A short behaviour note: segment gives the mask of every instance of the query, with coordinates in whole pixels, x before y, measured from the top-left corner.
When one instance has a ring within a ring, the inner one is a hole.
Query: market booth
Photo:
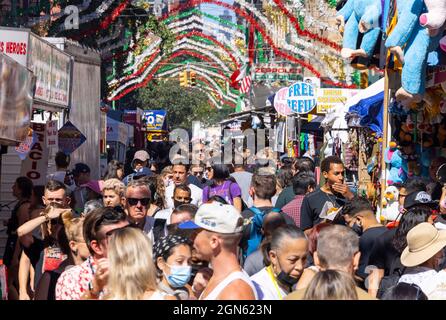
[[[1,171],[5,156],[3,153],[7,153],[8,147],[12,148],[20,142],[25,140],[29,134],[30,123],[32,114],[33,93],[35,80],[35,76],[29,69],[15,61],[11,58],[1,53],[0,54],[0,143],[2,146],[0,153],[0,175],[2,184],[8,182],[3,178],[8,176],[9,172]],[[15,199],[0,197],[0,252],[3,253],[6,239],[6,234],[3,228],[3,222],[10,218],[10,210],[13,206],[7,204]]]
[[[30,115],[30,121],[28,134],[19,146],[9,146],[1,164],[1,184],[0,193],[2,201],[10,201],[14,199],[11,193],[11,187],[18,176],[23,175],[28,176],[35,185],[45,184],[48,171],[48,161],[57,150],[57,145],[54,138],[57,134],[57,130],[63,125],[70,105],[70,96],[72,63],[71,56],[42,39],[26,29],[14,29],[0,27],[0,41],[4,53],[24,67],[29,69],[35,74],[35,91],[32,96],[32,111]],[[39,160],[30,160],[30,149],[34,143],[39,143]],[[42,138],[36,142],[36,135]],[[18,107],[18,103],[13,103],[12,106]]]
[[[107,139],[106,137],[107,145],[107,150],[113,154],[112,158],[121,162],[124,163],[127,149],[131,141],[133,141],[134,136],[133,135],[134,127],[122,122],[117,121],[107,116]]]

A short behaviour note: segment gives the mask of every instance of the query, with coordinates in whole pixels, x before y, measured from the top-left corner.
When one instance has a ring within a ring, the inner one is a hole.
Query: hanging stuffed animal
[[[342,58],[351,59],[357,56],[368,58],[372,55],[380,32],[379,24],[379,20],[382,13],[382,7],[381,0],[348,0],[346,4],[338,12],[336,17],[337,23],[343,27],[346,21],[343,37],[343,47],[341,51]],[[357,43],[359,32],[364,33],[361,43],[360,48],[357,48]]]
[[[406,172],[408,171],[407,164],[403,158],[401,151],[397,147],[396,142],[392,141],[389,146],[385,151],[385,161],[387,165],[387,184],[390,185],[402,183],[406,180]]]
[[[401,142],[412,142],[412,132],[414,128],[414,124],[410,116],[407,116],[406,120],[403,124],[402,122],[399,133],[399,137]]]
[[[422,27],[426,27],[429,31],[429,35],[432,37],[436,37],[440,32],[444,26],[446,21],[446,0],[424,0],[428,12],[421,15],[419,20]],[[441,49],[446,52],[446,36],[439,41]]]
[[[388,186],[385,191],[383,199],[383,209],[381,215],[386,221],[394,221],[397,219],[399,212],[399,192],[396,186]]]
[[[435,49],[438,44],[439,36],[435,38],[430,37],[426,29],[419,24],[418,20],[421,15],[426,12],[423,0],[397,0],[398,21],[395,27],[388,36],[385,45],[398,59],[403,64],[401,79],[402,87],[396,91],[396,99],[407,106],[421,101],[422,97],[425,92],[425,85],[427,58],[429,52]]]
[[[406,175],[410,178],[416,176],[420,176],[421,172],[421,168],[419,164],[418,154],[415,151],[415,147],[413,143],[409,142],[401,142],[402,155],[403,159],[407,162],[407,168]]]

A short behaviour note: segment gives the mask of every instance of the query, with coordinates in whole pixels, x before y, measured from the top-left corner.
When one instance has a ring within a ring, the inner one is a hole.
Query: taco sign
[[[311,112],[315,107],[317,102],[316,97],[316,88],[311,84],[303,82],[297,82],[292,85],[288,87],[288,96],[287,100],[288,106],[294,113],[301,114],[305,114]]]

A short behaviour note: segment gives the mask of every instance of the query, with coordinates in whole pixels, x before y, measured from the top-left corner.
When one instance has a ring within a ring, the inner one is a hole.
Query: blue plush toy
[[[387,182],[388,185],[391,185],[405,182],[407,177],[406,173],[408,170],[407,163],[404,159],[400,150],[398,150],[395,142],[391,142],[389,146],[385,151],[385,161],[388,165],[386,170]]]
[[[419,23],[419,17],[427,11],[425,6],[423,0],[397,0],[398,21],[395,27],[386,40],[385,45],[398,59],[402,63],[403,67],[401,78],[402,87],[396,91],[396,96],[397,100],[407,106],[413,103],[420,102],[425,91],[426,65],[428,53],[436,48],[441,37],[441,34],[434,37],[430,37],[426,28],[422,27]]]
[[[343,38],[343,47],[341,51],[342,58],[351,59],[357,56],[365,57],[366,58],[372,55],[380,32],[379,21],[382,11],[382,5],[381,0],[348,0],[342,9],[338,11],[336,19],[338,24],[340,24],[343,28],[345,20],[346,21]],[[357,47],[357,41],[359,32],[364,33],[359,50]]]

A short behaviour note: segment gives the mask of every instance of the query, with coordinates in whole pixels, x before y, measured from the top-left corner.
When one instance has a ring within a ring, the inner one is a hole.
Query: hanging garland
[[[341,50],[341,46],[327,39],[312,33],[306,30],[302,30],[299,25],[298,19],[293,15],[290,12],[284,5],[281,1],[282,0],[273,0],[274,2],[282,11],[288,18],[295,28],[299,35],[311,38],[312,39],[322,43],[339,51]]]
[[[110,15],[109,15],[103,19],[101,21],[97,27],[80,33],[80,34],[76,35],[72,37],[73,39],[78,40],[84,37],[86,37],[95,33],[101,30],[103,30],[109,27],[112,22],[118,17],[127,6],[129,4],[130,0],[125,0],[120,4],[112,11]]]
[[[283,52],[279,49],[272,43],[271,39],[261,27],[256,22],[253,18],[248,18],[246,14],[240,14],[246,19],[257,29],[259,33],[272,47],[275,54],[279,56],[284,57],[291,61],[295,62],[305,67],[315,74],[315,75],[320,77],[321,74],[310,65],[299,59],[291,56],[288,54]],[[224,7],[228,7],[229,5],[224,3],[220,3],[220,1],[203,0],[199,2],[209,3],[207,2],[215,3]],[[337,86],[345,86],[345,85],[334,82],[330,80],[325,80],[326,83],[333,84]],[[178,28],[175,32],[181,32],[187,30],[187,28]],[[191,28],[200,27],[194,24],[192,26],[188,26],[189,30]],[[177,25],[181,25],[178,22]]]
[[[182,38],[194,36],[205,39],[213,43],[219,47],[226,53],[228,54],[232,61],[236,66],[239,69],[240,65],[236,58],[227,47],[222,44],[221,42],[210,36],[198,31],[193,31],[186,34],[178,36],[176,40],[181,40]],[[241,60],[240,56],[237,57]]]
[[[207,62],[212,62],[207,56],[204,56],[194,51],[186,50],[180,50],[175,52],[174,52],[168,57],[163,60],[162,61],[160,56],[157,57],[148,68],[144,69],[139,69],[144,71],[143,75],[137,79],[134,79],[126,83],[115,91],[116,92],[112,93],[108,100],[113,101],[118,100],[130,92],[141,87],[145,86],[153,77],[163,64],[167,63],[176,58],[183,55],[189,55],[200,59]],[[129,88],[127,88],[135,83],[138,83],[133,86]],[[120,91],[121,93],[117,95]]]

